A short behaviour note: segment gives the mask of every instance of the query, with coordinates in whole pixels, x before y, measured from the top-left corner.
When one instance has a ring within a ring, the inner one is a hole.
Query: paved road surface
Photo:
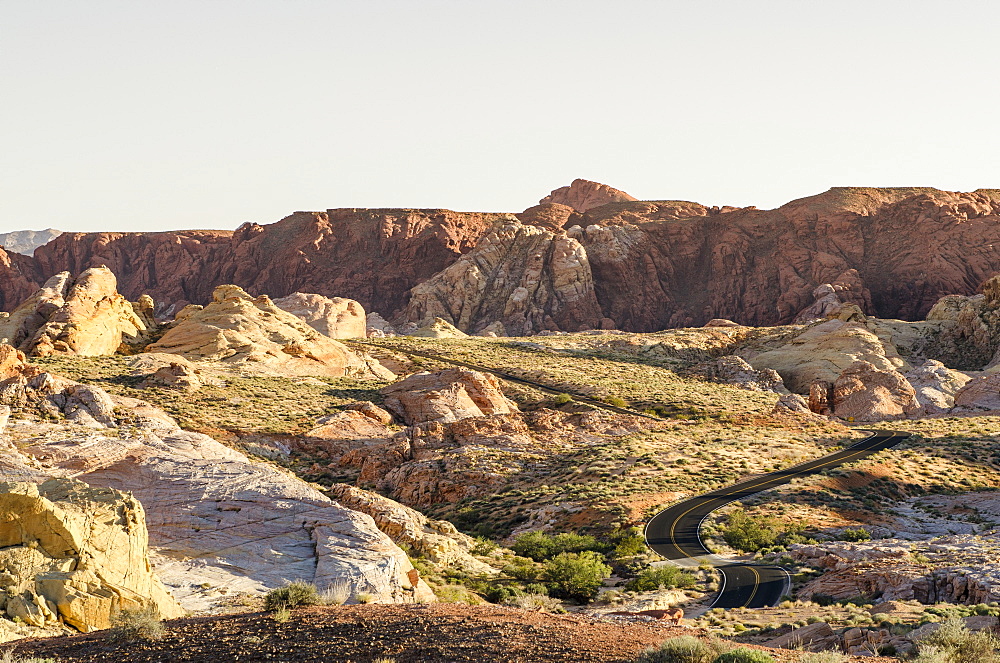
[[[910,433],[897,431],[875,431],[872,435],[842,450],[824,457],[714,491],[674,505],[659,513],[650,520],[645,529],[646,542],[656,552],[665,558],[683,564],[692,564],[702,559],[710,560],[722,574],[722,585],[714,607],[763,607],[776,605],[790,587],[790,576],[782,567],[727,563],[713,556],[702,543],[699,535],[700,525],[711,512],[729,503],[789,482],[795,478],[812,474],[863,458],[893,446],[910,436]]]

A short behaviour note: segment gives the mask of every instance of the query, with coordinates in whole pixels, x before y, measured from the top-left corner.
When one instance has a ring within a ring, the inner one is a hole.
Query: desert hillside
[[[696,647],[708,660],[825,662],[992,650],[1000,617],[1000,539],[1000,276],[988,276],[969,293],[945,292],[920,319],[907,321],[870,315],[878,299],[859,273],[813,286],[781,326],[752,326],[724,318],[646,333],[610,328],[564,331],[602,314],[597,263],[583,235],[681,228],[691,218],[561,229],[549,208],[535,213],[547,226],[478,216],[484,237],[466,246],[453,234],[452,261],[403,294],[398,315],[378,316],[353,298],[282,288],[276,298],[224,281],[198,281],[207,297],[164,305],[104,265],[53,273],[0,316],[0,640],[60,661],[161,660],[186,642],[188,660],[266,659],[321,660],[339,646],[339,660],[452,661],[516,652],[521,660],[659,661],[675,648]],[[727,505],[705,517],[697,533],[711,555],[666,563],[647,544],[644,527],[654,515],[685,499],[824,457],[883,429],[911,434],[894,446]],[[719,608],[725,565],[734,561],[785,568],[789,584],[763,607]],[[590,215],[640,204],[607,187],[554,191],[548,205],[580,204]],[[235,234],[193,233],[222,253],[274,230],[247,227]],[[330,219],[300,214],[283,241],[257,247],[261,256],[274,254]],[[856,195],[883,211],[934,192],[902,192],[895,204],[873,190]],[[8,265],[29,268],[73,237],[66,235],[38,251],[34,263],[10,253]],[[414,220],[426,256],[441,235]],[[715,210],[704,223],[738,210]]]

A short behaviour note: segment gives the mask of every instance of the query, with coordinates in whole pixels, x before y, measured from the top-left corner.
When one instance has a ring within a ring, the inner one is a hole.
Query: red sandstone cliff
[[[882,317],[920,318],[944,294],[972,294],[986,278],[1000,271],[1000,189],[957,194],[928,188],[838,188],[770,210],[710,208],[691,202],[615,200],[583,211],[554,199],[516,216],[523,224],[540,226],[551,232],[551,242],[577,246],[565,267],[584,276],[570,280],[560,261],[549,262],[537,239],[514,245],[523,234],[512,230],[509,248],[502,235],[483,249],[504,256],[501,261],[484,254],[464,262],[480,272],[475,278],[445,271],[501,225],[515,223],[512,215],[450,212],[445,210],[340,209],[317,213],[300,212],[268,226],[248,224],[235,231],[186,231],[159,233],[67,233],[37,250],[34,258],[0,253],[0,307],[10,310],[49,276],[65,269],[75,273],[104,263],[118,275],[120,291],[132,300],[147,292],[162,306],[186,302],[205,303],[215,285],[234,282],[252,293],[279,297],[298,291],[356,299],[368,310],[403,318],[460,309],[467,329],[483,329],[498,310],[509,320],[540,320],[568,330],[611,325],[640,332],[701,323],[718,316],[749,324],[785,323],[813,302],[812,291],[822,283],[843,283],[847,299]],[[515,279],[528,294],[521,309],[507,288],[475,288],[476,302],[448,302],[448,297],[467,297],[468,284],[487,278]],[[419,305],[411,305],[411,287],[433,283],[433,305],[424,286]],[[581,284],[568,291],[562,280]],[[540,269],[522,267],[540,259]],[[518,257],[519,245],[531,254]]]

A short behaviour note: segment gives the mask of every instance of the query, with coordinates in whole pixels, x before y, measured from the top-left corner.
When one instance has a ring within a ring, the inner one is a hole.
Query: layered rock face
[[[393,313],[404,307],[408,290],[446,267],[474,244],[503,214],[458,213],[445,210],[383,209],[332,209],[325,212],[298,212],[270,225],[245,224],[235,231],[184,231],[157,233],[66,233],[37,251],[33,261],[14,265],[18,277],[36,283],[61,270],[77,271],[103,263],[118,275],[121,292],[132,298],[148,292],[163,306],[163,312],[177,312],[187,303],[207,304],[216,285],[233,282],[253,293],[282,297],[298,291],[354,299],[367,310]],[[4,303],[11,300],[7,285],[0,283]]]
[[[578,212],[585,212],[591,209],[613,202],[622,202],[635,201],[635,198],[624,192],[600,183],[582,179],[576,179],[570,185],[553,190],[550,194],[541,200],[539,204],[558,204],[567,206]]]
[[[353,300],[340,297],[330,298],[315,294],[297,292],[288,296],[273,300],[274,305],[298,317],[321,333],[331,338],[365,338],[367,326],[365,310],[359,303]]]
[[[412,289],[405,317],[417,323],[427,318],[440,317],[469,333],[478,332],[491,323],[500,322],[509,335],[527,335],[544,329],[571,331],[601,327],[604,321],[596,297],[586,252],[578,240],[532,226],[511,223],[498,229],[483,239],[476,248],[443,271]]]
[[[476,371],[454,368],[433,373],[423,372],[414,374],[381,390],[385,398],[385,407],[410,425],[429,422],[450,423],[464,418],[496,414],[506,414],[518,411],[517,405],[504,396],[500,380],[495,376]]]
[[[832,397],[833,413],[842,418],[859,421],[880,421],[903,418],[921,411],[913,388],[904,377],[894,370],[880,370],[868,362],[857,361],[843,371],[833,384]]]
[[[553,233],[551,239],[525,243],[526,251],[508,264],[529,263],[545,242],[568,247],[563,230],[585,250],[600,316],[591,315],[592,297],[580,297],[560,314],[571,320],[610,320],[615,328],[638,331],[700,325],[716,317],[748,325],[786,324],[815,303],[814,290],[829,283],[841,301],[883,318],[921,319],[943,294],[970,295],[1000,268],[1000,253],[982,248],[1000,243],[1000,190],[955,193],[926,188],[838,188],[770,210],[708,206],[682,201],[631,201],[606,187],[575,185],[520,215],[521,222]],[[166,233],[65,233],[36,251],[35,257],[0,254],[0,305],[8,310],[54,274],[106,264],[119,276],[121,292],[131,299],[148,292],[169,311],[189,303],[207,303],[215,284],[236,283],[251,293],[281,297],[297,291],[349,298],[394,320],[407,309],[411,289],[438,275],[485,240],[498,224],[509,222],[511,215],[449,212],[445,210],[337,210],[297,213],[269,226],[248,224],[235,231],[186,231]],[[487,325],[498,311],[489,308],[481,315],[469,313],[468,331]],[[449,272],[447,282],[470,284],[476,279]],[[474,260],[465,269],[479,268]]]
[[[130,410],[129,429],[116,429],[114,419],[103,424],[105,432],[65,424],[17,423],[19,445],[0,445],[0,480],[42,483],[51,478],[78,478],[88,484],[130,493],[145,509],[152,563],[156,572],[186,609],[206,609],[221,595],[232,592],[260,593],[290,580],[301,579],[322,587],[345,582],[355,592],[371,592],[379,601],[398,602],[434,599],[426,584],[410,578],[411,565],[405,554],[378,528],[370,516],[341,506],[300,480],[268,464],[256,462],[202,434],[182,431],[173,419],[143,401],[109,395],[89,387],[115,406]],[[113,572],[125,560],[138,583],[149,568],[128,556],[106,562]],[[48,521],[35,519],[27,532],[53,530]],[[99,506],[85,501],[80,503],[84,514],[102,513]],[[109,541],[113,532],[107,531],[99,541]],[[86,562],[105,563],[94,555]],[[120,505],[110,504],[122,518]],[[109,516],[105,522],[120,522]],[[126,528],[136,526],[132,518]],[[82,561],[75,570],[86,568]]]
[[[285,374],[375,377],[393,377],[374,360],[360,357],[341,344],[318,332],[296,316],[279,308],[265,295],[254,298],[237,286],[226,285],[215,288],[212,302],[206,307],[191,305],[182,310],[170,330],[158,341],[148,347],[148,351],[181,355],[193,359],[221,360],[231,364],[269,369]]]
[[[148,556],[148,537],[143,507],[133,496],[108,488],[93,488],[82,482],[69,479],[52,479],[41,484],[0,482],[0,566],[6,570],[0,577],[0,599],[8,617],[39,628],[60,620],[84,632],[110,627],[112,615],[119,610],[152,605],[165,619],[182,616],[184,611],[151,571]]]
[[[157,327],[152,315],[153,303],[147,295],[134,305],[118,293],[115,275],[105,267],[87,269],[74,280],[68,271],[60,273],[48,280],[42,288],[5,318],[0,318],[0,343],[10,344],[33,356],[48,356],[54,354],[67,354],[85,356],[113,355],[121,346],[142,344]]]

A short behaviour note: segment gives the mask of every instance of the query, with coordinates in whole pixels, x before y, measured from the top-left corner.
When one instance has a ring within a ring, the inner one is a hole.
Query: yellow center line
[[[697,503],[677,517],[672,523],[669,532],[672,544],[685,558],[694,559],[694,557],[686,552],[677,544],[675,536],[675,530],[678,523],[685,516],[702,505],[701,503]],[[866,448],[839,459],[832,460],[817,466],[810,472],[813,473],[817,470],[825,466],[833,463],[842,464],[848,461],[849,458],[869,452],[871,448]],[[740,490],[745,490],[761,486],[774,481],[776,477],[770,477],[756,484],[748,485]],[[862,440],[861,443],[869,440],[877,435],[877,433]]]
[[[746,602],[742,607],[748,607],[752,601],[760,584],[760,575],[756,568],[752,565],[748,565],[748,567],[753,573],[755,577],[754,586],[752,591],[749,597]]]

